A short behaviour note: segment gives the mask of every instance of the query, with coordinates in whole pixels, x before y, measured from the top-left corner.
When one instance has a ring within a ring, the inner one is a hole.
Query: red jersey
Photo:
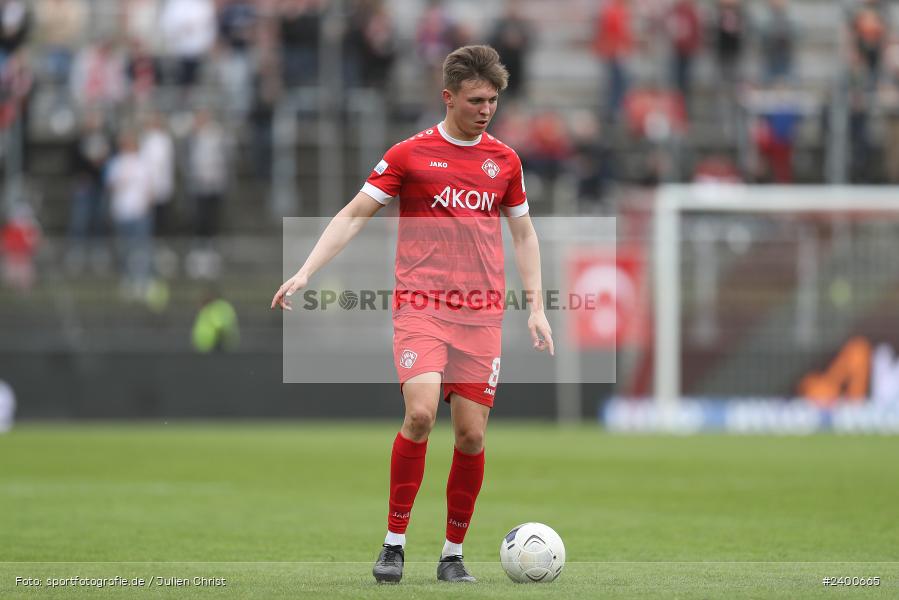
[[[505,291],[504,258],[500,209],[510,218],[526,215],[528,208],[520,159],[514,151],[490,134],[485,133],[471,141],[456,140],[448,134],[441,123],[394,145],[375,167],[361,191],[385,205],[394,197],[399,197],[400,208],[395,271],[394,313],[416,309],[451,322],[500,326],[502,320]]]

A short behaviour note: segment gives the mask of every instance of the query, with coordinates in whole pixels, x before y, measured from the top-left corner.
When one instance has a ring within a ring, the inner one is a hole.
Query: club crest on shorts
[[[487,175],[492,179],[496,178],[500,171],[499,167],[493,160],[488,158],[482,165],[482,168]]]
[[[417,353],[413,351],[408,349],[404,349],[400,357],[400,365],[405,368],[410,369],[414,364],[417,358]]]

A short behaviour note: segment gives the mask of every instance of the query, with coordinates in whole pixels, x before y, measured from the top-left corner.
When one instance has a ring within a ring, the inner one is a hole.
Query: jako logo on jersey
[[[487,175],[492,179],[496,178],[500,171],[499,166],[495,162],[490,159],[488,159],[482,164],[482,168]]]
[[[400,365],[405,368],[410,369],[414,364],[417,358],[417,354],[413,351],[408,349],[404,349],[401,355],[400,360]]]
[[[446,162],[435,161],[431,160],[429,166],[432,167],[448,168],[448,163]]]
[[[487,211],[491,210],[496,198],[496,193],[482,192],[471,190],[457,189],[447,186],[439,195],[435,195],[432,207],[438,204],[448,208],[449,207],[469,208],[473,210],[479,209]]]

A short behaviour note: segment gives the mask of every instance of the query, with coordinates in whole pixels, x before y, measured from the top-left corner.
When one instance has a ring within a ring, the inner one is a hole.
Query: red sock
[[[484,473],[484,451],[474,455],[465,454],[454,448],[454,454],[447,485],[447,503],[448,513],[446,535],[446,539],[453,543],[462,544],[474,511],[475,502],[482,484]]]
[[[398,433],[394,441],[391,458],[388,530],[394,533],[405,533],[413,504],[423,478],[427,441],[415,442],[407,439]]]

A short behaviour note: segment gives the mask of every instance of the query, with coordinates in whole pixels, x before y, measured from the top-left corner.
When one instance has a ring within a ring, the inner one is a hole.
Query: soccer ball
[[[511,530],[503,539],[500,549],[500,557],[503,568],[508,576],[517,583],[540,582],[550,582],[556,579],[562,571],[566,560],[565,547],[559,535],[549,526],[539,523],[525,523]]]

